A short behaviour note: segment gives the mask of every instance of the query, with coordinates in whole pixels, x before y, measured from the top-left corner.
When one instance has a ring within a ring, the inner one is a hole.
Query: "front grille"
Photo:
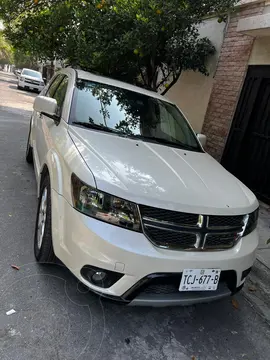
[[[196,234],[190,233],[183,233],[185,232],[179,233],[179,232],[160,229],[152,227],[147,227],[146,232],[147,236],[154,242],[156,246],[173,249],[180,249],[184,250],[188,248],[194,248],[194,244],[196,243]]]
[[[194,214],[184,213],[175,211],[167,210],[140,205],[140,210],[142,217],[146,218],[160,220],[158,221],[164,222],[168,222],[180,225],[196,226],[198,221],[198,215]]]
[[[235,243],[238,238],[236,234],[235,233],[221,234],[216,234],[212,233],[214,234],[208,234],[206,235],[206,239],[204,247],[204,249],[228,249],[233,247]]]
[[[178,290],[180,283],[180,280],[179,282],[176,286],[173,284],[157,284],[149,285],[149,286],[145,288],[144,293],[151,294],[173,294],[178,292],[180,290]],[[177,285],[179,286],[177,288]]]
[[[38,85],[41,83],[39,81],[29,80],[26,79],[25,82],[31,84]]]
[[[241,214],[241,216],[217,216],[213,215],[215,216],[209,216],[209,219],[208,228],[219,228],[224,227],[222,228],[231,227],[241,227],[244,225],[243,220],[244,222],[244,218]]]
[[[141,294],[158,295],[164,295],[179,294],[179,290],[180,284],[182,277],[182,273],[175,273],[173,274],[152,274],[141,280],[136,284],[126,293],[122,296],[127,300],[132,300],[136,297]],[[236,275],[235,271],[231,270],[221,271],[220,279],[219,284],[225,283],[233,293],[236,289]]]
[[[145,234],[152,243],[156,246],[172,250],[210,250],[224,250],[232,248],[243,235],[246,225],[246,215],[228,216],[222,216],[184,213],[180,212],[150,207],[141,204],[139,207]]]

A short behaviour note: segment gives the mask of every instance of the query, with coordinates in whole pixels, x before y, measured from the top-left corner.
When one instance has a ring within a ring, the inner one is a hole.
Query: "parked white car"
[[[189,124],[179,109],[167,99],[159,95],[131,85],[70,68],[66,68],[56,74],[34,103],[34,111],[31,118],[26,158],[29,163],[33,161],[36,175],[39,200],[34,241],[34,251],[37,262],[52,262],[57,256],[79,280],[97,294],[132,305],[149,305],[153,306],[184,305],[217,300],[235,293],[241,289],[254,261],[258,240],[256,228],[258,216],[258,203],[254,194],[205,152]]]
[[[18,81],[17,88],[20,89],[33,90],[38,92],[42,91],[45,85],[44,81],[43,80],[42,75],[40,72],[29,69],[24,68],[18,76]]]

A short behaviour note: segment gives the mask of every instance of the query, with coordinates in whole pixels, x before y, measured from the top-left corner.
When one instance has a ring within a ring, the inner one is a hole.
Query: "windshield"
[[[177,107],[165,101],[146,95],[125,89],[90,81],[78,79],[74,94],[70,119],[71,123],[101,131],[105,131],[128,137],[135,138],[150,142],[155,142],[185,149],[202,152],[202,150],[194,134],[186,120]]]
[[[32,70],[24,69],[21,74],[21,75],[34,77],[40,79],[41,79],[41,73],[37,72]]]

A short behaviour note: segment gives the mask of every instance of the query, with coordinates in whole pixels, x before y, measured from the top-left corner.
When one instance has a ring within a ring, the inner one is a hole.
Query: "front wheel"
[[[41,263],[51,263],[55,261],[55,257],[52,240],[51,217],[51,193],[50,180],[49,175],[47,175],[42,182],[36,220],[35,234],[34,241],[34,253],[37,261]]]

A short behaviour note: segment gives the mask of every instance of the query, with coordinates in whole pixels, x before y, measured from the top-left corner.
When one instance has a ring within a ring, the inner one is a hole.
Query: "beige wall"
[[[200,28],[200,33],[202,37],[208,37],[216,48],[216,54],[210,59],[208,68],[211,75],[207,77],[199,73],[191,71],[187,71],[182,74],[179,80],[166,95],[180,107],[192,125],[196,132],[200,132],[202,127],[209,100],[213,84],[214,76],[219,55],[221,47],[223,42],[225,23],[218,24],[217,18],[212,18],[205,21]]]
[[[252,51],[249,61],[249,65],[270,65],[270,36],[267,36],[263,37],[257,37],[255,40]],[[270,6],[268,5],[269,6],[265,6],[263,13],[263,14],[267,14],[270,13]]]
[[[249,65],[270,65],[270,37],[260,37],[262,38],[257,38],[254,43],[251,55],[249,61]]]
[[[249,65],[270,65],[270,36],[266,36],[264,37],[257,37],[254,42],[252,51],[250,57],[249,61]],[[270,12],[270,0],[266,0],[268,1],[265,1],[265,5],[266,5],[263,11],[263,14],[269,14]]]

